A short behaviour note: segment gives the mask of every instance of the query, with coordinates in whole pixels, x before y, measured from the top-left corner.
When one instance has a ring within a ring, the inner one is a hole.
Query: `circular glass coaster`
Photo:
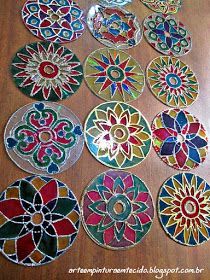
[[[198,167],[206,158],[208,150],[208,140],[206,131],[204,127],[196,117],[189,113],[185,111],[178,109],[172,109],[163,111],[156,116],[152,124],[152,128],[153,146],[156,152],[161,159],[167,164],[172,167],[176,169],[183,170],[189,170]]]
[[[140,42],[142,35],[139,22],[138,23],[137,17],[133,14],[119,7],[115,7],[111,8],[98,5],[93,5],[90,9],[87,16],[87,23],[91,33],[96,39],[106,46],[115,48],[120,49],[127,49],[136,46]]]
[[[16,181],[11,185],[1,194],[0,203],[1,218],[0,221],[0,247],[2,254],[14,263],[29,266],[39,266],[51,262],[57,258],[71,247],[78,233],[80,225],[80,209],[76,198],[67,185],[57,180],[48,177],[32,176]]]
[[[99,97],[105,100],[112,101],[116,101],[129,102],[136,99],[140,96],[143,91],[145,84],[145,77],[140,65],[128,54],[122,51],[108,48],[104,48],[95,51],[90,54],[86,60],[84,68],[84,75],[87,83],[92,92],[93,92]]]
[[[15,84],[22,92],[28,96],[38,100],[53,101],[59,101],[68,98],[78,90],[83,80],[83,68],[79,60],[75,54],[66,48],[57,44],[46,42],[40,42],[27,45],[18,51],[13,59],[11,67],[11,71]]]
[[[148,84],[152,92],[156,98],[165,104],[172,107],[183,108],[189,106],[197,100],[199,93],[199,85],[196,77],[194,73],[191,68],[179,59],[174,57],[166,56],[161,56],[156,58],[151,61],[147,68],[146,75]]]
[[[161,187],[158,199],[158,212],[160,221],[167,234],[175,241],[183,245],[192,246],[199,245],[209,240],[210,236],[210,219],[209,214],[210,210],[209,206],[210,198],[210,187],[206,181],[197,175],[189,173],[180,173],[182,174],[177,174],[168,179]]]
[[[99,4],[104,6],[107,7],[123,6],[131,3],[133,1],[131,0],[99,0]]]
[[[157,14],[153,14],[145,18],[143,25],[144,25],[144,34],[149,44],[159,52],[167,55],[174,56],[182,56],[186,54],[191,50],[192,46],[192,40],[191,35],[184,25],[174,17],[169,15]]]
[[[87,146],[92,155],[101,163],[112,168],[124,169],[133,167],[142,162],[147,156],[150,150],[151,144],[151,132],[150,127],[143,115],[135,108],[125,103],[111,102],[107,102],[101,104],[93,109],[87,118],[85,125],[85,138]]]
[[[25,25],[30,32],[34,35],[38,37],[43,40],[50,41],[57,43],[65,43],[73,41],[79,38],[83,34],[85,27],[85,21],[83,12],[80,8],[74,1],[70,0],[27,0],[22,9],[22,18]]]
[[[173,14],[177,13],[180,9],[182,5],[182,0],[141,0],[142,3],[150,9],[158,13],[167,14]]]
[[[55,103],[45,102],[47,103],[34,103],[26,105],[15,112],[10,118],[5,129],[4,137],[5,145],[8,155],[17,166],[30,173],[37,174],[53,174],[61,172],[67,169],[77,161],[81,155],[84,144],[84,139],[82,130],[82,126],[79,120],[67,107],[59,105]]]
[[[136,176],[130,173],[122,171],[108,171],[97,176],[84,191],[81,204],[82,218],[83,225],[90,238],[99,245],[109,249],[117,250],[132,247],[141,242],[143,238],[149,231],[152,225],[154,214],[154,210],[152,198],[150,192],[143,181]]]

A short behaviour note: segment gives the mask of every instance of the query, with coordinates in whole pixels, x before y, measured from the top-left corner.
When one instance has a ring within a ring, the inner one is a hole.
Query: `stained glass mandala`
[[[124,52],[119,50],[104,48],[95,51],[89,55],[85,63],[84,69],[84,73],[86,81],[90,89],[99,97],[106,100],[128,102],[136,99],[140,96],[143,91],[145,83],[144,74],[140,66],[131,56]]]
[[[11,185],[1,194],[0,201],[0,250],[10,261],[27,266],[36,266],[48,263],[54,260],[71,247],[78,233],[80,222],[80,211],[78,203],[72,191],[63,183],[57,180],[48,177],[32,176],[16,181]]]
[[[82,204],[81,208],[83,225],[89,236],[99,245],[109,249],[125,249],[132,247],[141,242],[143,238],[149,231],[152,225],[154,214],[154,210],[152,198],[150,192],[142,180],[136,176],[130,173],[121,171],[108,171],[97,176],[84,191],[82,199]]]
[[[161,224],[166,232],[172,239],[181,244],[189,246],[194,246],[199,245],[209,240],[210,236],[210,186],[205,180],[198,176],[190,173],[183,173],[172,176],[161,187],[158,200],[158,211]]]
[[[12,62],[11,71],[16,86],[25,94],[37,100],[56,101],[68,98],[78,90],[83,80],[83,69],[79,60],[73,52],[66,48],[57,44],[46,42],[39,42],[27,45],[17,52]]]
[[[181,108],[186,107],[192,104],[198,98],[199,90],[199,85],[196,77],[194,73],[191,68],[179,59],[174,57],[166,56],[161,56],[152,60],[148,66],[146,71],[147,81],[151,90],[155,97],[168,106]]]
[[[96,5],[91,7],[88,13],[87,18],[87,23],[90,30],[94,37],[103,44],[109,47],[120,49],[127,49],[136,46],[140,42],[142,35],[141,28],[140,30],[140,25],[135,15],[127,11],[126,11],[119,7],[107,7]]]
[[[182,3],[182,0],[141,0],[142,3],[150,9],[158,13],[167,14],[174,14],[178,12],[181,7]]]
[[[55,103],[45,102],[47,103],[32,103],[21,108],[12,115],[7,124],[4,135],[5,145],[8,155],[14,162],[18,166],[22,169],[30,173],[37,174],[53,174],[61,172],[73,165],[79,158],[83,150],[84,140],[81,124],[79,120],[69,109],[64,106],[59,105]]]
[[[153,47],[159,52],[167,55],[174,56],[182,56],[186,54],[191,50],[192,46],[192,40],[191,35],[183,23],[174,18],[173,16],[161,14],[153,14],[147,17],[146,17],[143,24],[144,28],[144,34],[149,44]]]
[[[123,169],[135,166],[143,161],[147,156],[150,150],[151,144],[151,133],[149,125],[143,115],[135,108],[127,104],[119,102],[106,102],[94,108],[87,118],[85,125],[85,138],[88,149],[95,158],[103,164],[113,168]]]
[[[122,6],[126,5],[132,2],[132,0],[99,0],[99,3],[104,6],[107,7]]]
[[[206,158],[208,150],[208,140],[206,131],[204,127],[197,118],[193,115],[183,110],[177,109],[172,109],[163,111],[156,116],[153,122],[152,127],[153,145],[156,152],[161,159],[167,164],[172,167],[176,169],[183,170],[189,170],[198,167]]]
[[[22,11],[22,18],[25,25],[30,31],[34,35],[38,37],[43,40],[51,41],[57,43],[65,43],[73,41],[79,38],[83,34],[85,27],[85,23],[83,11],[80,8],[74,1],[70,0],[28,0],[24,5]]]

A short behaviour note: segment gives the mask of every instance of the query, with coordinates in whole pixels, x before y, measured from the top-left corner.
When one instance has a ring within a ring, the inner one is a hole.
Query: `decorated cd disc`
[[[161,187],[158,200],[158,213],[161,224],[168,235],[175,241],[183,245],[192,246],[199,245],[209,240],[210,236],[210,196],[210,186],[205,180],[195,174],[187,173],[180,173],[182,174],[177,174],[168,179]]]
[[[168,106],[180,108],[186,107],[190,105],[196,101],[198,97],[199,93],[199,85],[196,77],[194,73],[191,68],[179,59],[174,57],[166,56],[161,56],[152,60],[148,66],[146,71],[147,81],[150,88],[155,97]]]
[[[142,3],[150,9],[158,13],[167,14],[174,14],[178,12],[181,7],[182,3],[182,0],[141,0]]]
[[[144,34],[149,44],[159,52],[168,55],[177,57],[182,56],[186,54],[191,50],[192,46],[192,40],[191,35],[183,23],[182,23],[172,16],[163,14],[153,14],[147,17],[146,17],[143,24],[144,28]]]
[[[73,41],[77,39],[83,34],[85,27],[85,23],[83,11],[80,8],[74,1],[70,0],[27,0],[22,9],[22,18],[25,25],[32,34],[40,38],[40,39],[57,43],[67,43]]]
[[[0,203],[0,250],[10,261],[27,266],[39,266],[50,262],[56,259],[71,247],[78,233],[80,224],[80,212],[78,203],[73,193],[67,185],[57,180],[48,177],[32,176],[16,181],[11,185],[1,194]]]
[[[117,250],[132,247],[139,243],[149,231],[152,225],[154,214],[154,210],[152,198],[150,192],[143,181],[136,176],[130,173],[122,171],[108,171],[97,176],[84,191],[82,199],[82,204],[81,208],[83,225],[90,238],[99,245],[109,249]]]
[[[153,145],[156,152],[161,159],[167,164],[172,167],[176,169],[183,170],[189,170],[198,167],[206,158],[208,150],[208,140],[206,131],[204,127],[196,117],[188,112],[178,109],[172,109],[163,111],[156,116],[154,120],[152,125],[152,129]]]
[[[131,0],[99,0],[99,4],[100,4],[106,7],[109,7],[122,6],[129,4],[133,1]]]
[[[73,165],[79,158],[83,150],[84,142],[82,127],[79,120],[67,107],[59,105],[55,103],[46,102],[44,103],[32,103],[21,108],[14,113],[9,120],[5,129],[4,139],[7,152],[9,156],[16,165],[27,172],[35,174],[53,174],[61,172]]]
[[[43,101],[57,101],[68,98],[78,90],[83,80],[83,68],[79,60],[75,54],[66,48],[57,44],[46,42],[40,42],[27,45],[17,52],[12,62],[11,71],[15,84],[24,94],[35,99]]]
[[[119,7],[106,7],[98,5],[93,5],[90,9],[87,16],[87,23],[90,31],[96,39],[106,46],[115,48],[120,49],[127,49],[136,46],[140,42],[142,35],[141,28],[140,30],[140,25],[135,15],[127,11],[126,11]]]
[[[145,84],[144,72],[139,64],[128,54],[120,50],[106,48],[95,51],[89,55],[85,63],[84,70],[84,75],[87,83],[90,89],[99,97],[106,100],[111,101],[116,101],[129,102],[136,99],[140,96],[143,91]]]
[[[147,156],[150,150],[151,144],[151,134],[150,127],[143,115],[135,108],[125,103],[111,102],[106,102],[94,108],[87,118],[85,125],[85,138],[87,146],[92,155],[101,163],[112,168],[123,169],[130,168],[142,162]]]

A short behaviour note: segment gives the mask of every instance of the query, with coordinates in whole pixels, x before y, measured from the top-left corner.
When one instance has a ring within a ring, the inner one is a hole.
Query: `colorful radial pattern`
[[[9,120],[5,130],[5,145],[9,156],[20,168],[30,173],[39,174],[53,174],[61,172],[73,165],[79,158],[83,150],[84,140],[81,123],[77,117],[66,107],[53,103],[45,102],[47,103],[35,103],[24,106],[14,113]]]
[[[142,180],[136,176],[130,173],[121,171],[108,171],[97,176],[84,191],[82,202],[82,221],[85,229],[90,237],[99,245],[111,249],[125,249],[134,246],[141,241],[151,228],[154,215],[154,210],[152,198],[150,192]]]
[[[144,88],[145,82],[144,73],[139,65],[131,56],[126,53],[122,51],[113,49],[106,48],[104,49],[100,49],[95,51],[89,55],[86,61],[84,69],[86,81],[89,87],[97,96],[109,101],[119,101],[128,102],[138,98],[141,94]]]
[[[151,61],[147,68],[147,81],[151,90],[155,97],[168,106],[180,108],[186,107],[190,105],[198,98],[199,90],[199,85],[196,77],[192,70],[187,65],[177,58],[168,56],[161,56],[156,58]]]
[[[153,47],[159,52],[164,54],[178,57],[187,54],[191,50],[192,46],[192,41],[191,36],[189,32],[183,24],[172,16],[168,15],[160,14],[153,14],[145,18],[143,25],[144,25],[144,34],[149,44]]]
[[[172,176],[164,183],[160,190],[158,201],[158,209],[160,221],[165,231],[172,239],[181,244],[189,246],[194,246],[199,245],[209,240],[210,236],[210,187],[207,182],[198,176],[190,173],[183,173]]]
[[[141,113],[135,108],[125,103],[111,102],[106,102],[94,108],[87,118],[85,125],[85,136],[87,147],[95,158],[103,164],[113,168],[123,169],[135,166],[143,161],[149,153],[151,145],[151,133],[149,125]]]
[[[66,185],[59,181],[51,178],[36,176],[32,176],[17,181],[11,185],[1,194],[0,201],[0,250],[10,261],[27,266],[36,266],[45,264],[51,262],[65,252],[73,243],[78,233],[80,222],[80,212],[77,200],[71,190]]]
[[[39,42],[27,45],[17,52],[12,62],[11,71],[16,86],[25,94],[37,100],[56,101],[68,98],[78,90],[83,80],[83,68],[79,60],[73,52],[66,48],[57,44],[46,42]]]
[[[205,128],[196,117],[189,113],[185,111],[178,109],[171,109],[163,111],[156,116],[153,122],[152,127],[153,145],[156,152],[161,159],[167,164],[172,167],[176,169],[183,170],[189,170],[195,168],[201,164],[205,159],[207,155],[208,149],[208,140]]]
[[[74,1],[70,0],[28,0],[24,5],[22,11],[22,18],[25,25],[30,31],[34,35],[40,38],[40,39],[57,43],[65,43],[73,41],[80,37],[83,34],[85,26],[84,16],[83,12],[80,8]]]
[[[142,35],[141,28],[140,30],[140,25],[135,15],[118,7],[105,7],[98,5],[96,5],[91,7],[88,13],[87,19],[87,23],[90,30],[94,37],[98,40],[103,44],[109,47],[120,49],[127,49],[136,46],[140,42]]]
[[[99,0],[99,3],[104,6],[107,7],[123,6],[128,4],[132,2],[132,0]]]
[[[181,7],[182,3],[182,0],[141,0],[142,3],[150,9],[158,13],[167,14],[174,14],[178,12]]]

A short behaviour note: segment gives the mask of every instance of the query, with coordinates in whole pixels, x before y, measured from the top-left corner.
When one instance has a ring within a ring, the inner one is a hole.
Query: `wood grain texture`
[[[130,250],[122,251],[105,250],[93,243],[82,228],[73,247],[57,260],[48,265],[36,268],[27,268],[11,263],[0,255],[0,278],[4,280],[13,279],[19,280],[34,279],[86,279],[129,279],[155,279],[153,275],[97,275],[93,276],[76,274],[68,275],[68,269],[80,267],[91,268],[91,267],[124,268],[128,267],[137,268],[143,265],[147,267],[154,266],[161,268],[173,268],[178,266],[183,268],[198,267],[206,269],[201,275],[187,275],[173,274],[164,279],[204,280],[210,279],[210,242],[195,248],[190,248],[180,245],[168,238],[160,225],[156,214],[152,229],[143,242]],[[0,187],[2,191],[10,184],[18,179],[28,175],[13,164],[6,154],[3,142],[3,133],[6,122],[12,113],[20,107],[33,101],[18,90],[13,83],[9,71],[9,66],[12,58],[16,51],[27,43],[38,41],[24,26],[21,20],[20,13],[24,0],[0,0],[0,83],[0,135],[1,139],[0,146]],[[210,38],[210,0],[184,0],[183,8],[176,16],[186,25],[193,35],[193,50],[181,59],[189,64],[196,73],[200,83],[200,98],[188,110],[196,115],[204,124],[210,134],[210,121],[209,117],[210,105],[210,50],[209,46]],[[85,186],[98,174],[108,169],[95,160],[85,147],[82,157],[73,167],[56,177],[69,185],[79,200]],[[152,193],[155,202],[158,191],[162,183],[170,176],[177,173],[176,171],[166,165],[160,160],[152,149],[145,162],[130,170],[146,182]],[[84,122],[86,117],[92,108],[103,101],[92,94],[84,82],[78,93],[60,103],[68,107]],[[139,109],[150,122],[159,111],[168,108],[155,99],[146,86],[142,96],[131,104]],[[86,56],[94,50],[103,46],[93,38],[87,29],[83,36],[75,42],[66,46],[74,51],[81,61],[85,60]],[[141,65],[144,69],[151,60],[159,55],[143,38],[140,45],[128,51]],[[128,10],[135,12],[141,22],[151,11],[138,1],[134,0],[132,5],[127,6]],[[193,172],[210,181],[210,153],[205,163]],[[87,12],[90,5],[95,1],[87,0],[79,0],[79,5]]]

